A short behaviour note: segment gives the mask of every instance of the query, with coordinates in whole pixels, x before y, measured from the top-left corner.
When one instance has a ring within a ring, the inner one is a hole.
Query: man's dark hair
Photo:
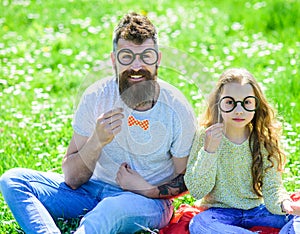
[[[118,40],[121,38],[125,40],[131,41],[135,43],[136,44],[142,44],[145,40],[150,38],[154,40],[154,45],[157,46],[157,32],[155,27],[147,17],[133,12],[128,14],[127,14],[123,17],[114,31],[113,42],[113,51],[116,51],[117,47]]]

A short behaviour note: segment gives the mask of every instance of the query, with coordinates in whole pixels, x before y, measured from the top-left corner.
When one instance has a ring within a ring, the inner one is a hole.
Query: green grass
[[[130,11],[136,11],[148,15],[158,28],[160,39],[160,45],[164,46],[162,66],[160,70],[161,77],[181,89],[199,114],[203,108],[203,100],[222,71],[229,67],[245,67],[253,73],[265,89],[265,93],[280,115],[284,126],[284,135],[282,141],[288,156],[288,162],[284,180],[287,191],[300,190],[300,149],[300,102],[299,56],[300,46],[300,2],[295,0],[241,1],[237,0],[185,1],[166,0],[154,1],[113,0],[107,1],[69,0],[30,1],[4,0],[0,2],[0,98],[1,102],[0,123],[0,175],[10,168],[17,167],[25,167],[40,170],[61,172],[61,162],[72,133],[71,120],[74,109],[84,86],[109,73],[110,66],[96,72],[92,71],[94,67],[108,60],[112,46],[112,30],[122,15]],[[0,194],[0,233],[18,233],[19,228]],[[68,221],[59,221],[63,234],[75,229],[78,220]],[[193,203],[192,197],[185,197],[175,201],[175,207],[182,203]],[[177,52],[175,56],[170,48],[175,48]]]

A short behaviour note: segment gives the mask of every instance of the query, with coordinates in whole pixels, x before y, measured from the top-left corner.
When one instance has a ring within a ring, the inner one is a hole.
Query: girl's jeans
[[[284,215],[275,215],[269,212],[264,205],[260,205],[260,206],[249,210],[245,210],[229,208],[211,208],[195,216],[191,221],[189,227],[191,234],[247,234],[254,233],[246,229],[248,229],[254,226],[267,226],[277,228],[281,228],[280,234],[300,234],[300,216]]]
[[[171,200],[155,199],[150,199],[140,195],[126,191],[119,188],[103,182],[91,180],[74,191],[64,183],[64,179],[62,175],[50,172],[40,172],[28,169],[15,168],[4,173],[0,179],[0,187],[3,197],[10,208],[15,218],[26,234],[37,233],[61,233],[54,221],[58,218],[65,218],[63,219],[75,218],[84,215],[78,228],[76,233],[81,233],[94,234],[99,233],[104,234],[115,233],[133,233],[141,229],[140,225],[151,228],[160,228],[166,225],[169,221],[172,215],[173,209]]]

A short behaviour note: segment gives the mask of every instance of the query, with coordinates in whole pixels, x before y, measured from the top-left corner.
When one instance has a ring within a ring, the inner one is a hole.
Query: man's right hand
[[[103,114],[97,119],[96,126],[94,132],[91,137],[87,137],[78,135],[75,131],[68,147],[67,152],[64,158],[62,167],[65,177],[65,181],[71,188],[75,189],[88,181],[92,175],[95,167],[100,155],[102,148],[107,144],[112,141],[115,135],[119,133],[121,130],[122,119],[125,117],[122,113],[123,109],[117,108]]]
[[[123,109],[121,108],[117,108],[102,114],[100,116],[97,120],[95,129],[93,134],[94,135],[92,136],[97,138],[101,146],[102,147],[111,142],[116,134],[117,134],[121,131],[122,119],[124,118]]]

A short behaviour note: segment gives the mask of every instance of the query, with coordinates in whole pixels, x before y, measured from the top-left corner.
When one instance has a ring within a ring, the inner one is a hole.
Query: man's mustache
[[[123,77],[125,76],[127,77],[137,75],[141,75],[145,77],[151,77],[151,72],[147,70],[143,69],[141,69],[137,71],[130,69],[125,71],[124,71],[122,75]]]

